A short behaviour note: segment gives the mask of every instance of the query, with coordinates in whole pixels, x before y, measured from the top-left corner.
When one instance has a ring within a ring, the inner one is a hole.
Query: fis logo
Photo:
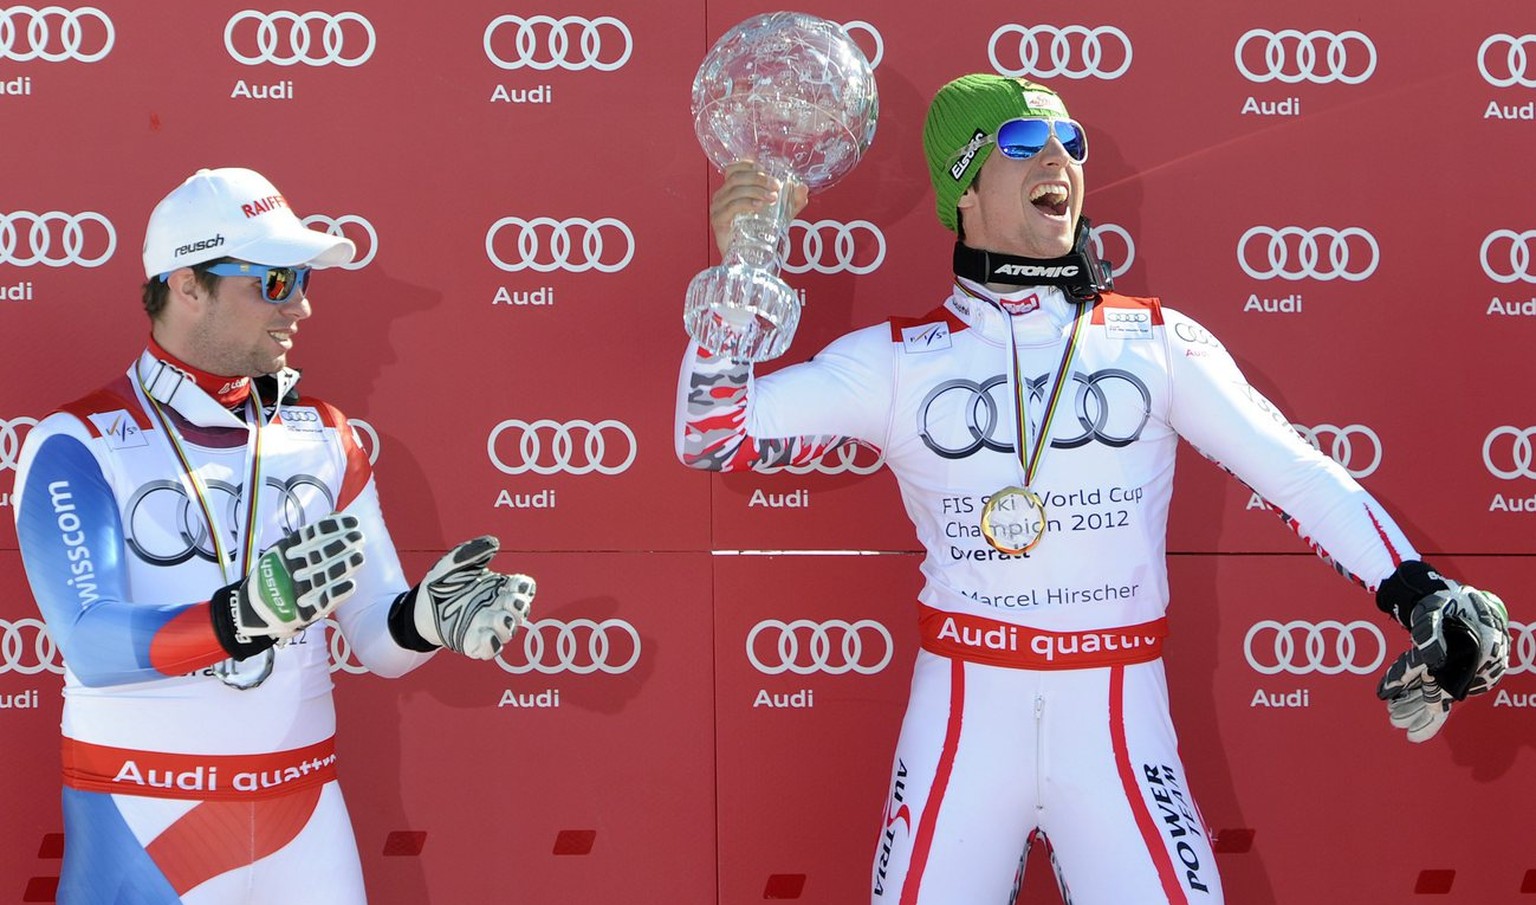
[[[913,327],[902,327],[901,334],[904,350],[910,353],[940,351],[951,347],[950,331],[946,323],[940,322]]]
[[[126,449],[147,446],[147,441],[140,430],[126,410],[118,410],[111,412],[94,414],[89,417],[93,424],[100,432],[109,447],[115,449]]]

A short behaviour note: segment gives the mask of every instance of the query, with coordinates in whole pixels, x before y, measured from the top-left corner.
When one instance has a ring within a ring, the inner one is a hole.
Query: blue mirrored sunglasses
[[[311,268],[307,266],[290,267],[261,265],[243,262],[225,262],[212,265],[205,269],[216,276],[257,278],[261,281],[261,293],[264,300],[273,304],[284,304],[297,292],[302,294],[307,286]],[[169,272],[160,276],[161,281],[168,280]]]
[[[1051,120],[1035,118],[1021,118],[1006,121],[999,126],[996,132],[989,140],[995,140],[1001,153],[1014,160],[1026,160],[1040,153],[1054,133],[1071,159],[1078,163],[1085,162],[1087,154],[1087,142],[1085,132],[1080,124],[1071,120]]]

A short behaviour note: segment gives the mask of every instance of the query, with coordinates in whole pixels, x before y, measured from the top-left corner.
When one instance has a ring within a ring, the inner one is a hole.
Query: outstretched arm
[[[1225,351],[1196,323],[1173,313],[1185,330],[1172,329],[1170,342],[1176,391],[1175,427],[1205,454],[1240,478],[1276,509],[1289,526],[1340,572],[1375,592],[1377,605],[1411,632],[1411,646],[1383,675],[1376,693],[1387,703],[1390,721],[1416,743],[1433,737],[1446,720],[1452,701],[1491,691],[1506,669],[1509,652],[1508,616],[1499,596],[1445,578],[1424,562],[1384,508],[1339,465],[1303,440],[1282,412],[1249,385]],[[1187,343],[1183,336],[1200,336],[1201,340]]]

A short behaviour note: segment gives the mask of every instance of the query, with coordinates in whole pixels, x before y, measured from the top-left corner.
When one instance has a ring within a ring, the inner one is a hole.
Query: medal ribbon
[[[1040,427],[1032,441],[1029,436],[1029,421],[1027,408],[1029,397],[1028,382],[1021,373],[1016,339],[1010,314],[994,301],[976,293],[957,281],[956,286],[967,295],[991,305],[1003,314],[1008,335],[1010,356],[1009,381],[1012,387],[1018,426],[1016,448],[1023,488],[1032,494],[1031,485],[1048,448],[1049,432],[1065,387],[1071,376],[1071,363],[1079,347],[1083,328],[1092,304],[1081,304],[1064,347],[1061,360],[1050,385],[1049,395],[1045,397]]]
[[[237,564],[226,550],[219,523],[215,518],[208,491],[205,484],[196,472],[183,444],[183,440],[158,402],[145,385],[142,375],[136,367],[135,376],[175,455],[186,483],[190,485],[210,534],[219,568],[226,582],[232,582],[229,566]],[[262,428],[265,424],[262,406],[253,381],[250,398],[245,404],[251,407],[254,424],[247,446],[247,457],[250,463],[250,474],[246,484],[247,492],[243,553],[238,574],[243,576],[254,562],[258,537],[258,510],[261,463]]]

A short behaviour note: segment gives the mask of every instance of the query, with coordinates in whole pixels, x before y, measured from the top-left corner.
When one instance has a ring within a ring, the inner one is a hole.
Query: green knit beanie
[[[929,108],[923,131],[923,143],[936,198],[936,212],[941,223],[951,231],[958,231],[956,206],[959,198],[972,183],[994,146],[989,142],[972,147],[972,142],[991,136],[999,125],[1008,120],[1018,118],[1069,118],[1065,106],[1054,90],[1022,78],[1009,78],[994,74],[971,74],[955,79],[939,90]]]

